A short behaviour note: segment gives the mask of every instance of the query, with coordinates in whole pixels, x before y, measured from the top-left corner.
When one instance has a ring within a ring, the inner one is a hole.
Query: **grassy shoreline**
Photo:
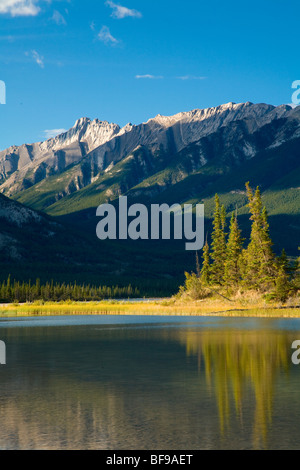
[[[0,305],[0,318],[27,316],[75,315],[141,315],[184,316],[213,316],[236,317],[267,317],[290,318],[300,318],[300,305],[286,305],[266,304],[262,302],[252,302],[239,300],[234,302],[229,302],[217,300],[186,302],[175,301],[172,299],[163,299],[158,301],[146,301],[142,302],[118,301],[84,302],[61,302],[57,303],[51,302],[47,303],[37,302],[30,304],[4,304]]]

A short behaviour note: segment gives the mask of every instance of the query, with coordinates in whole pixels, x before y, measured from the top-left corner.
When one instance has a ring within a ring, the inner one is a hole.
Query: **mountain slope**
[[[5,150],[0,152],[0,174],[1,192],[11,195],[19,191],[21,191],[54,174],[59,174],[72,165],[79,162],[85,155],[98,146],[108,141],[121,130],[119,126],[96,120],[92,121],[86,117],[78,120],[70,130],[56,137],[43,142],[31,144],[32,145],[24,144],[19,147],[13,146]]]
[[[207,163],[212,151],[222,153],[231,151],[232,145],[238,150],[233,159],[242,161],[251,157],[268,145],[273,144],[282,138],[280,126],[284,118],[289,122],[294,120],[297,124],[290,124],[292,133],[299,124],[299,119],[293,118],[293,110],[285,106],[274,107],[262,104],[256,105],[249,103],[237,105],[229,104],[207,110],[198,110],[188,113],[181,113],[170,118],[159,116],[145,124],[138,126],[129,126],[122,130],[108,142],[96,148],[71,166],[58,174],[49,175],[43,178],[26,191],[17,191],[16,186],[12,180],[22,176],[17,173],[0,186],[0,190],[9,194],[17,192],[15,197],[22,202],[40,210],[44,210],[48,207],[94,183],[98,185],[101,193],[102,179],[107,180],[107,175],[123,171],[122,164],[114,171],[114,167],[118,162],[125,163],[134,155],[134,160],[141,149],[145,158],[141,157],[138,165],[134,165],[135,178],[131,178],[131,186],[139,184],[142,180],[163,170],[172,164],[172,159],[174,155],[188,147],[191,142],[198,142],[198,147],[194,147],[194,155],[190,163],[185,159],[187,165],[196,165],[195,169]],[[261,129],[269,126],[269,134],[265,133],[258,136],[256,140],[251,137]],[[127,182],[122,189],[129,190]],[[239,141],[239,150],[235,143]],[[217,145],[213,142],[218,139]],[[28,177],[25,181],[28,186]],[[24,179],[22,183],[24,190]]]
[[[270,220],[277,251],[284,245],[290,255],[297,253],[300,237],[299,229],[300,221],[300,192],[299,187],[300,164],[299,109],[293,111],[288,118],[277,119],[252,132],[248,122],[240,121],[232,122],[213,133],[189,145],[179,152],[172,154],[162,151],[153,156],[148,147],[140,147],[100,176],[95,182],[63,198],[47,207],[48,200],[43,208],[51,215],[60,216],[73,223],[87,223],[92,232],[97,223],[95,209],[100,203],[117,200],[119,195],[125,194],[133,200],[147,204],[165,202],[169,204],[204,201],[206,217],[211,218],[213,213],[213,198],[216,191],[220,194],[229,211],[238,207],[240,215],[244,215],[242,224],[247,232],[249,225],[246,206],[245,182],[249,180],[253,186],[259,185],[270,216]],[[46,203],[32,188],[19,196],[29,204],[34,204],[34,196],[38,204]]]
[[[46,181],[54,175],[63,175],[57,179],[60,183],[56,189],[56,198],[58,199],[77,191],[90,184],[103,172],[131,154],[134,150],[140,146],[146,147],[151,154],[155,157],[157,153],[173,154],[177,153],[191,143],[211,134],[233,122],[244,121],[249,128],[249,132],[254,132],[263,125],[289,115],[291,108],[284,106],[276,107],[264,104],[243,103],[239,104],[228,103],[217,107],[203,110],[196,110],[167,117],[159,115],[145,123],[136,126],[129,124],[121,129],[117,125],[99,121],[94,121],[84,118],[76,122],[75,126],[66,133],[45,142],[17,147],[12,147],[0,153],[0,178],[3,182],[0,186],[0,191],[9,196],[14,195],[40,182]]]
[[[130,284],[139,288],[142,295],[157,296],[169,295],[176,292],[178,285],[182,280],[184,270],[193,268],[194,256],[190,252],[187,256],[181,244],[174,245],[170,251],[166,249],[167,243],[157,244],[152,251],[142,243],[127,243],[103,241],[98,240],[93,229],[89,234],[85,229],[85,225],[77,227],[62,223],[44,214],[28,208],[0,194],[0,279],[6,279],[10,274],[13,279],[30,281],[40,277],[42,283],[53,280],[63,283],[76,282],[81,284],[112,285],[126,286]],[[176,262],[172,261],[175,256]]]
[[[162,289],[175,292],[185,270],[194,269],[195,255],[185,251],[183,243],[141,241],[112,241],[100,242],[94,234],[98,220],[95,208],[103,202],[110,201],[117,205],[119,195],[128,195],[129,202],[154,203],[166,203],[205,202],[206,231],[210,232],[214,193],[218,193],[229,212],[238,209],[240,223],[246,237],[249,233],[250,223],[246,205],[245,182],[249,180],[252,186],[259,185],[270,216],[271,235],[278,253],[284,246],[289,255],[296,256],[300,238],[300,108],[247,103],[236,105],[231,103],[219,107],[183,113],[170,117],[159,116],[138,126],[127,125],[122,129],[115,125],[99,121],[81,120],[68,132],[48,141],[33,146],[30,162],[25,157],[28,146],[15,147],[13,159],[11,150],[1,152],[0,165],[16,159],[19,166],[9,174],[2,172],[3,180],[0,190],[32,209],[46,212],[50,217],[32,211],[26,216],[29,222],[20,228],[16,223],[8,220],[8,212],[30,210],[0,195],[6,206],[6,218],[0,229],[0,271],[6,274],[12,270],[12,262],[22,278],[28,272],[32,278],[40,276],[41,269],[46,278],[71,279],[107,284],[135,284],[143,290],[142,284],[157,285]]]

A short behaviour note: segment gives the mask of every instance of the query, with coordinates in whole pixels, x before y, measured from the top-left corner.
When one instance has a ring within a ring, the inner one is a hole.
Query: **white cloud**
[[[38,65],[42,68],[44,68],[44,57],[39,54],[36,50],[32,50],[30,53],[28,52],[25,53],[26,56],[32,55],[31,56],[37,64]]]
[[[65,25],[67,24],[65,19],[61,13],[56,10],[55,10],[51,19],[58,25]]]
[[[185,81],[186,80],[203,80],[207,78],[203,76],[186,75],[185,76],[181,76],[177,77],[177,79]]]
[[[40,12],[40,8],[36,4],[38,0],[0,0],[0,14],[9,14],[14,17],[17,16],[36,16]]]
[[[110,32],[109,28],[107,26],[103,26],[98,34],[98,36],[99,40],[100,40],[106,44],[114,44],[114,45],[119,43],[119,42],[115,37],[114,38]]]
[[[51,138],[53,138],[60,134],[67,132],[67,130],[65,129],[52,129],[48,130],[44,130],[43,132],[47,140]]]
[[[42,68],[44,68],[44,60],[43,56],[40,55],[37,51],[33,50],[32,51],[32,55],[37,64]]]
[[[140,18],[143,16],[142,15],[139,11],[132,9],[116,4],[112,1],[110,0],[106,0],[106,5],[113,9],[113,11],[111,15],[113,18],[122,19],[126,17],[133,17]]]
[[[161,76],[157,76],[149,74],[144,74],[146,75],[136,75],[135,78],[138,79],[162,79],[165,77]]]

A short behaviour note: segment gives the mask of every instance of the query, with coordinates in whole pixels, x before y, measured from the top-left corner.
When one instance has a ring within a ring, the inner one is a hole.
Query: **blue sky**
[[[58,129],[70,129],[78,118],[85,116],[125,125],[128,121],[137,124],[159,114],[170,115],[182,111],[219,105],[228,102],[264,102],[276,105],[291,102],[292,82],[300,78],[299,51],[300,0],[254,0],[250,1],[222,0],[115,0],[0,0],[0,79],[6,82],[6,105],[0,105],[1,138],[0,148],[43,140]]]

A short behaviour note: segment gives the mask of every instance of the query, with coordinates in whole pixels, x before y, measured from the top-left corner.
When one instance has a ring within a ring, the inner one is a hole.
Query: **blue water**
[[[229,318],[221,317],[162,316],[60,315],[59,316],[4,318],[0,319],[0,339],[6,343],[7,365],[0,365],[0,449],[171,449],[300,449],[299,429],[300,389],[300,367],[291,363],[292,342],[300,338],[300,319]]]
[[[147,327],[163,326],[170,327],[194,326],[204,328],[221,328],[264,329],[268,328],[272,329],[283,330],[300,331],[300,319],[296,318],[260,318],[248,317],[244,318],[238,317],[214,317],[210,316],[204,317],[178,315],[170,316],[155,315],[151,316],[143,315],[53,315],[49,316],[40,316],[32,317],[24,316],[0,318],[0,328],[47,326],[61,326],[114,325],[128,325],[133,327],[137,325],[141,325]]]

